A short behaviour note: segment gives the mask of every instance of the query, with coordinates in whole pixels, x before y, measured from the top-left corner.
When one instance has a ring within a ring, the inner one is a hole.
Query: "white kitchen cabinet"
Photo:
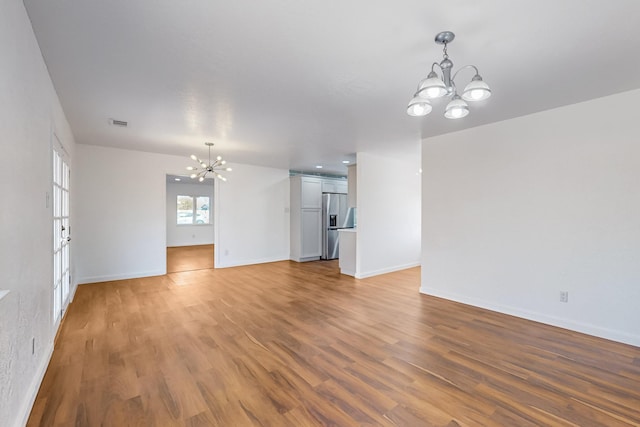
[[[322,192],[347,194],[347,181],[338,179],[304,176],[299,175],[290,178],[290,259],[299,262],[319,260],[322,252]]]
[[[290,180],[290,259],[300,262],[320,259],[321,251],[321,226],[322,182],[320,178],[301,176],[292,176]]]
[[[322,182],[319,178],[301,177],[293,177],[296,178],[300,178],[300,192],[299,196],[301,197],[301,209],[320,209],[322,206]]]
[[[322,217],[321,210],[315,209],[302,209],[301,214],[301,232],[302,236],[301,243],[301,249],[300,258],[303,259],[318,257],[321,255],[322,248],[321,239],[321,221]]]
[[[329,179],[324,178],[322,182],[322,193],[334,193],[347,194],[347,183],[345,180]]]

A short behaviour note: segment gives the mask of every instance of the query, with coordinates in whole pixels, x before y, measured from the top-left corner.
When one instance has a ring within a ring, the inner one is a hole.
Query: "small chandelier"
[[[453,62],[449,59],[446,46],[454,40],[455,34],[450,31],[437,33],[435,43],[443,45],[443,60],[439,63],[433,62],[431,71],[426,78],[420,81],[416,92],[407,107],[407,113],[412,116],[424,116],[430,113],[432,109],[430,100],[447,96],[451,98],[445,109],[445,117],[452,119],[462,118],[469,114],[469,108],[466,100],[471,102],[485,100],[491,96],[491,90],[479,74],[477,67],[473,65],[467,65],[461,68],[451,77]],[[469,68],[475,69],[475,74],[471,81],[466,85],[461,95],[458,94],[454,80],[460,71]],[[442,78],[435,72],[435,67],[440,67]]]
[[[214,144],[210,142],[205,142],[205,144],[209,149],[208,164],[198,158],[197,156],[192,154],[190,158],[199,163],[199,167],[188,166],[186,169],[193,172],[189,177],[193,179],[197,178],[201,183],[209,172],[216,178],[226,181],[226,178],[219,173],[221,171],[232,171],[232,168],[223,166],[227,163],[221,156],[217,156],[216,160],[212,164],[211,159],[211,148]]]

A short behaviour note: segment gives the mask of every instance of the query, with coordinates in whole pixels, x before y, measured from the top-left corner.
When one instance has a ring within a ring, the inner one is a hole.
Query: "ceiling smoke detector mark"
[[[128,122],[126,121],[118,120],[109,118],[109,124],[116,126],[122,127],[126,127],[128,126]]]

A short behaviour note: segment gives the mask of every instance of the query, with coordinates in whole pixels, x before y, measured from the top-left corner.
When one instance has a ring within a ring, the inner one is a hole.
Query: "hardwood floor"
[[[167,247],[167,273],[190,271],[202,269],[212,269],[214,266],[214,245],[201,245],[174,247]]]
[[[29,420],[28,426],[361,426],[640,426],[640,349],[419,294],[419,268],[361,280],[339,274],[336,261],[299,264],[288,262],[215,270],[200,270],[157,277],[80,286],[62,327],[58,343]]]

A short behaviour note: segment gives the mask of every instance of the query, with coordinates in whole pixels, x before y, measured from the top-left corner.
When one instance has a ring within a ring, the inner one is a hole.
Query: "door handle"
[[[67,242],[70,242],[71,241],[71,237],[69,236],[66,238]]]

